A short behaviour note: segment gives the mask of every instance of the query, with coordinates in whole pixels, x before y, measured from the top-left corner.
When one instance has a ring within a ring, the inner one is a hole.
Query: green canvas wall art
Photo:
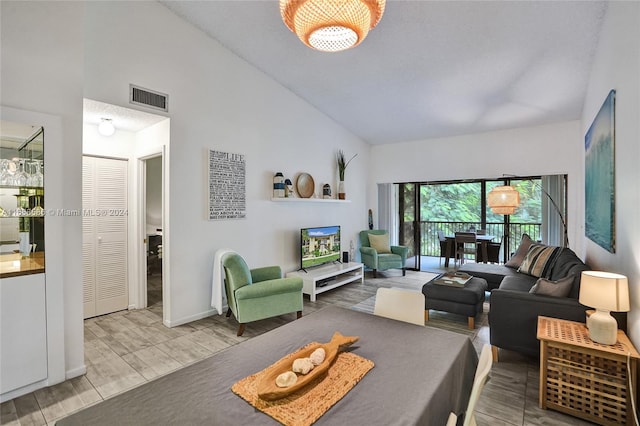
[[[611,90],[608,95],[585,136],[585,233],[588,238],[611,253],[615,253],[615,159],[614,155],[615,133],[615,90]]]

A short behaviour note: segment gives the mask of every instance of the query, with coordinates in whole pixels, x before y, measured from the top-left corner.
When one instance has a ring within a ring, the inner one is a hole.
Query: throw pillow
[[[368,238],[369,236],[369,242],[371,247],[375,249],[379,253],[391,253],[389,239],[389,234],[387,233],[380,235],[369,233]]]
[[[506,266],[514,268],[519,268],[527,253],[529,248],[533,243],[529,235],[525,233],[522,236],[520,244],[516,252],[511,258],[505,265]]]
[[[538,244],[532,244],[529,248],[525,257],[518,269],[519,272],[538,277],[548,277],[551,268],[555,262],[558,255],[561,251],[560,247],[549,246]]]
[[[540,277],[528,293],[557,297],[567,297],[571,290],[575,276],[571,275],[556,281],[548,280]]]

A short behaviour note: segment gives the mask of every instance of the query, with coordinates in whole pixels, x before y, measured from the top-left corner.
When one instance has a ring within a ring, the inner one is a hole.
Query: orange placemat
[[[257,385],[260,379],[271,367],[249,376],[235,383],[231,390],[245,400],[254,407],[283,424],[289,426],[304,426],[311,425],[355,386],[374,365],[372,361],[348,352],[341,352],[337,356],[326,375],[322,376],[304,388],[284,398],[274,401],[265,401],[257,396]],[[293,358],[292,353],[283,358]]]

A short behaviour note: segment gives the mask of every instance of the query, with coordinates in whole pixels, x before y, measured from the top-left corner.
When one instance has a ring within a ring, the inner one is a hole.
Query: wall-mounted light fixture
[[[106,136],[112,136],[115,132],[115,128],[113,124],[111,119],[105,118],[101,118],[101,122],[98,126],[98,131],[101,135]]]

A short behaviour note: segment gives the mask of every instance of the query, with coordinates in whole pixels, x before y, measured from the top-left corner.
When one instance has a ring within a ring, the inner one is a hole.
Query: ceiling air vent
[[[137,86],[130,84],[130,103],[132,104],[144,106],[167,112],[168,110],[168,95],[163,93],[153,91]]]

